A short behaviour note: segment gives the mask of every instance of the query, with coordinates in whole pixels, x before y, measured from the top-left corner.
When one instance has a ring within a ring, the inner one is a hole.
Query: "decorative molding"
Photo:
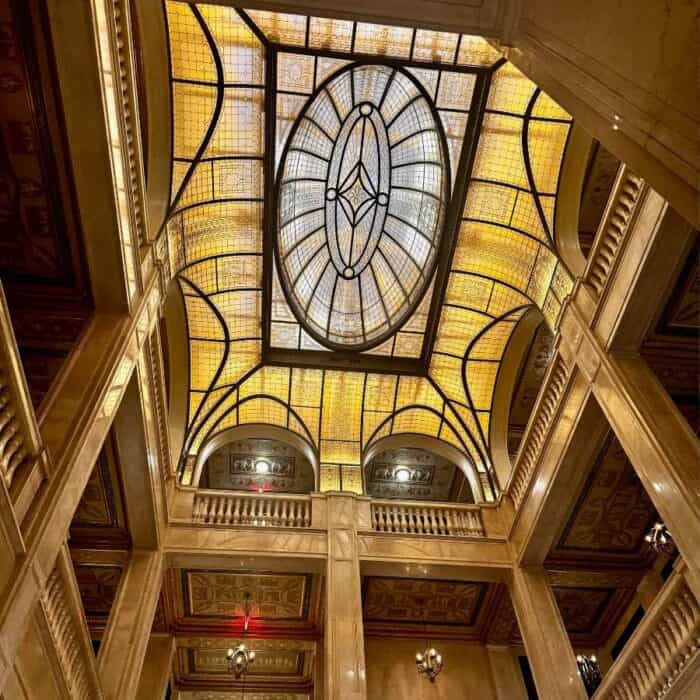
[[[622,165],[618,173],[617,178],[592,248],[588,258],[588,262],[583,278],[588,287],[593,291],[598,300],[601,296],[614,267],[628,230],[631,226],[639,204],[647,190],[645,182],[633,173],[627,166]]]

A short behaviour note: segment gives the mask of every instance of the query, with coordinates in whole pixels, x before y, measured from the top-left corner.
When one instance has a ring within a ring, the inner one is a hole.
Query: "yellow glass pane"
[[[570,115],[562,108],[550,97],[546,93],[541,92],[537,99],[532,112],[532,117],[537,117],[555,119],[571,119]]]
[[[490,319],[483,314],[468,310],[454,307],[443,307],[435,347],[436,352],[443,352],[459,356],[461,358],[464,354],[470,341],[487,325]]]
[[[299,416],[308,430],[315,445],[318,445],[319,435],[320,409],[302,406],[295,406],[294,410]]]
[[[238,341],[231,344],[231,346],[226,363],[217,382],[217,386],[229,386],[239,381],[248,372],[261,362],[261,345],[260,341]]]
[[[392,434],[410,433],[417,434],[422,434],[436,437],[438,435],[441,423],[441,417],[423,409],[408,409],[394,417]]]
[[[238,408],[239,420],[239,424],[256,423],[275,425],[286,428],[287,420],[287,409],[276,402],[269,399],[252,399],[244,403],[241,403]]]
[[[211,32],[223,65],[224,81],[228,83],[262,84],[264,80],[264,50],[256,36],[240,17],[233,7],[209,5],[198,5],[200,10]]]
[[[273,396],[287,403],[289,392],[290,368],[280,367],[265,366],[256,372],[244,382],[240,389],[240,397],[243,398],[253,395],[259,395],[263,394]]]
[[[311,17],[310,21],[309,42],[310,47],[344,52],[349,51],[351,47],[352,29],[352,22],[344,20],[315,17]]]
[[[456,57],[458,35],[453,33],[421,29],[417,29],[416,32],[413,54],[413,59],[432,62],[443,63],[453,63]]]
[[[428,381],[419,377],[401,376],[399,379],[399,384],[397,396],[396,408],[399,409],[409,405],[424,405],[435,409],[440,412],[442,412],[443,402],[439,395]]]
[[[536,86],[510,62],[506,62],[496,71],[492,79],[486,108],[523,115],[534,93]]]
[[[466,404],[467,400],[463,384],[461,367],[463,362],[459,359],[436,353],[431,357],[430,374],[433,379],[445,394],[449,398]]]
[[[217,157],[235,155],[249,155],[262,156],[264,152],[263,121],[263,113],[264,93],[263,89],[247,88],[226,88],[224,92],[224,97],[221,113],[206,151],[206,157]]]
[[[530,161],[536,188],[541,193],[552,193],[556,192],[562,158],[568,135],[569,128],[568,124],[562,124],[555,122],[540,122],[532,120],[529,124],[527,138]]]
[[[395,398],[397,377],[393,375],[375,374],[368,374],[364,394],[364,406],[366,410],[391,412],[393,409]]]
[[[523,160],[521,134],[523,122],[520,118],[486,113],[484,117],[473,173],[474,177],[527,188],[528,183]]]
[[[190,379],[190,387],[195,390],[204,391],[208,390],[217,370],[223,358],[225,347],[224,343],[195,340],[190,339],[189,343]]]
[[[415,358],[420,357],[423,340],[423,334],[404,333],[400,332],[396,336],[396,342],[393,355],[397,357],[408,357]]]
[[[301,15],[255,10],[246,10],[249,16],[271,42],[302,47],[305,43],[307,18]]]
[[[359,22],[356,26],[355,51],[361,53],[384,55],[399,58],[409,58],[411,43],[413,30],[411,28],[364,23]]]
[[[475,409],[480,410],[489,410],[491,406],[491,402],[498,368],[498,364],[490,362],[467,360],[467,379],[470,395]]]
[[[511,321],[504,320],[498,322],[484,333],[476,342],[473,346],[469,354],[469,360],[483,360],[500,361],[515,324]]]
[[[366,411],[363,412],[362,439],[362,444],[364,445],[373,438],[375,432],[390,415],[390,413],[384,412]]]
[[[351,492],[357,494],[363,494],[362,483],[362,472],[360,466],[341,465],[342,489],[345,492]]]
[[[215,83],[217,78],[215,63],[208,43],[200,25],[193,13],[188,3],[168,1],[167,6],[167,18],[170,49],[172,78],[179,79],[206,81]]]
[[[173,83],[172,87],[174,132],[173,139],[173,157],[193,159],[202,142],[211,122],[214,112],[217,91],[215,87],[178,83]]]
[[[548,240],[542,221],[536,207],[533,195],[528,192],[518,191],[516,201],[512,216],[511,225],[515,228],[526,232],[544,242]]]
[[[333,464],[320,464],[320,492],[333,491],[340,491],[340,466]]]
[[[505,225],[510,225],[516,198],[518,192],[510,187],[480,182],[472,182],[469,187],[464,210],[464,217]]]
[[[501,281],[520,289],[526,289],[539,244],[536,242],[510,230],[495,226],[473,222],[462,224],[452,267],[461,269]]]
[[[326,371],[323,393],[323,401],[321,435],[322,440],[334,440],[359,442],[360,436],[360,422],[363,387],[365,378],[365,374],[337,371]],[[324,458],[325,461],[348,463],[357,463],[358,459]]]
[[[206,300],[198,296],[191,296],[189,293],[184,296],[188,331],[190,337],[206,340],[225,340],[225,335],[224,330],[220,321]]]
[[[457,60],[459,65],[486,66],[492,65],[501,58],[502,53],[490,45],[486,39],[480,36],[476,36],[463,34],[460,39],[459,51]]]
[[[453,305],[459,305],[468,306],[478,311],[487,311],[494,284],[493,280],[478,277],[464,273],[451,273],[449,279],[445,297],[445,303]]]
[[[320,405],[323,374],[322,370],[293,368],[292,372],[291,403],[294,406],[302,406],[319,407]]]
[[[314,68],[315,60],[313,56],[305,54],[287,53],[278,53],[277,90],[297,92],[302,92],[309,95],[314,90]]]
[[[324,461],[329,461],[340,462],[344,464],[352,464],[359,465],[361,462],[361,455],[359,442],[346,441],[342,440],[327,440],[321,439],[320,444],[320,458]]]

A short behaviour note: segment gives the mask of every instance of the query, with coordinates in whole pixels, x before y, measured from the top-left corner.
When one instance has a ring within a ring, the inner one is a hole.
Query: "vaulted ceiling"
[[[572,119],[483,38],[426,30],[169,1],[166,16],[170,41],[173,127],[172,201],[168,221],[170,260],[184,299],[189,347],[188,408],[181,478],[188,484],[201,446],[223,429],[250,423],[273,424],[296,432],[313,447],[321,467],[321,488],[363,489],[360,468],[366,448],[383,437],[403,433],[428,435],[455,446],[478,470],[487,499],[497,491],[490,452],[494,390],[506,348],[517,323],[530,308],[538,308],[552,329],[573,282],[554,249],[554,217],[559,173]],[[353,242],[338,244],[349,252],[350,265],[336,273],[327,259],[322,273],[314,265],[332,250],[329,211],[341,202],[340,226],[357,233],[366,250],[352,262]],[[368,157],[350,120],[369,124],[375,114],[387,128],[376,137],[392,155],[389,192],[379,192],[371,182],[383,172],[378,157]],[[337,199],[329,185],[336,147],[342,138],[359,161],[355,171],[343,151]],[[302,257],[300,276],[292,280],[281,251]],[[303,183],[284,190],[290,158]],[[362,347],[342,348],[352,323]],[[435,247],[433,266],[418,249],[428,238]],[[433,177],[444,178],[445,202],[433,187]],[[322,338],[318,318],[327,320],[330,343]],[[383,228],[361,222],[380,216]],[[439,227],[434,240],[426,233],[436,221]],[[312,294],[299,290],[316,279]],[[304,251],[320,235],[320,246]],[[313,304],[326,310],[310,316]],[[370,336],[372,322],[381,330]]]

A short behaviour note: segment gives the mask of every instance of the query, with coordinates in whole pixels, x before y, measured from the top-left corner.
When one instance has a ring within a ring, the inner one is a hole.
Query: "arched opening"
[[[520,442],[551,359],[554,338],[539,309],[533,308],[524,315],[515,328],[506,349],[495,387],[490,434],[493,464],[498,481],[502,488],[508,483]]]
[[[318,459],[313,447],[296,433],[276,426],[261,424],[247,424],[223,430],[212,437],[199,451],[191,485],[203,488],[251,491],[269,493],[307,493],[315,491],[318,477]]]
[[[473,466],[461,452],[454,447],[438,439],[416,434],[397,434],[377,441],[367,450],[363,462],[365,493],[376,498],[472,503],[483,500],[478,476]]]

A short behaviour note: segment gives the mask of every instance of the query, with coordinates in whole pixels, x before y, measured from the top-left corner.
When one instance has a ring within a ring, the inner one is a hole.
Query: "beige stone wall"
[[[485,645],[451,641],[430,642],[442,653],[445,663],[444,669],[434,684],[419,676],[415,668],[415,652],[422,651],[424,644],[419,641],[367,639],[365,645],[367,680],[367,700],[450,700],[471,695],[482,700],[496,700],[487,652]]]

